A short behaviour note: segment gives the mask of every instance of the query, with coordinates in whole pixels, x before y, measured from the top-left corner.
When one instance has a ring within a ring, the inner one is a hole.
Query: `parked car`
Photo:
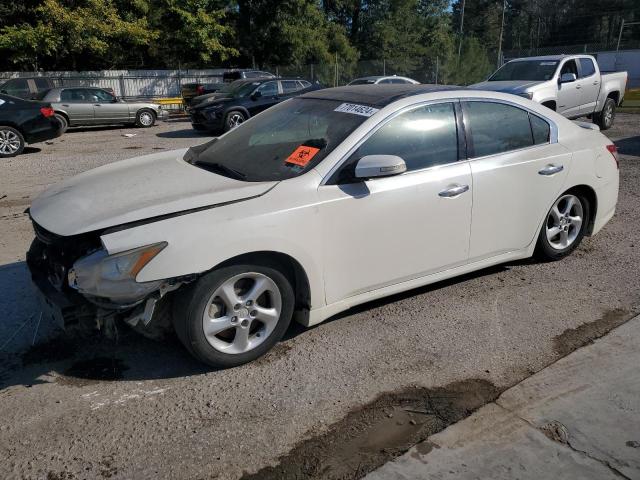
[[[484,82],[471,85],[472,88],[510,93],[534,100],[569,118],[591,117],[601,130],[610,129],[614,122],[616,109],[623,101],[627,80],[627,72],[601,73],[594,57],[589,55],[556,55],[516,59],[506,63],[501,67]]]
[[[357,78],[353,80],[348,84],[349,86],[356,85],[388,84],[419,84],[420,82],[407,77],[393,75],[391,76],[372,76]]]
[[[214,82],[204,83],[194,82],[181,85],[181,95],[184,107],[189,107],[193,99],[199,96],[216,92],[226,85],[222,82]]]
[[[282,101],[312,90],[323,88],[318,84],[303,79],[293,78],[238,80],[230,84],[216,93],[198,97],[192,100],[192,105],[188,110],[193,128],[197,130],[226,131],[236,127],[251,117]]]
[[[222,136],[197,147],[154,154],[106,165],[61,182],[35,199],[29,211],[37,236],[26,258],[34,280],[53,305],[65,305],[64,315],[57,306],[51,309],[60,319],[79,308],[96,310],[148,328],[172,311],[173,325],[186,348],[200,360],[214,366],[230,367],[250,361],[267,352],[285,333],[292,317],[309,327],[358,304],[494,265],[533,256],[556,261],[575,251],[584,236],[597,234],[615,213],[619,179],[616,146],[596,129],[586,129],[535,102],[501,93],[422,85],[389,85],[379,89],[359,86],[316,90],[277,105]]]
[[[12,157],[22,153],[26,144],[32,144],[52,139],[62,135],[61,126],[55,118],[54,111],[49,103],[31,101],[7,95],[0,94],[0,158]]]
[[[222,82],[213,82],[201,83],[197,82],[184,84],[181,88],[181,94],[184,106],[188,108],[195,97],[216,92],[223,88],[227,84],[237,80],[264,78],[275,78],[276,76],[268,72],[256,70],[232,70],[224,73]]]
[[[0,84],[0,93],[26,99],[35,99],[39,93],[49,90],[55,86],[53,80],[47,77],[23,77],[10,79]]]
[[[126,101],[121,99],[104,89],[92,87],[65,87],[61,88],[54,88],[42,93],[39,97],[42,101],[50,102],[55,111],[55,115],[62,126],[62,132],[66,131],[68,127],[87,125],[97,125],[130,124],[145,128],[153,126],[157,120],[165,120],[168,116],[168,112],[159,105],[151,102],[141,101]]]

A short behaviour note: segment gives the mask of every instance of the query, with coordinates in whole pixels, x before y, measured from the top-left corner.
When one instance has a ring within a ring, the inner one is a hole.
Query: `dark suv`
[[[254,80],[238,80],[225,86],[218,92],[194,98],[191,106],[188,110],[193,128],[197,130],[227,131],[235,127],[254,115],[282,101],[304,93],[322,88],[320,84],[297,78],[261,78]]]
[[[0,93],[5,94],[24,99],[33,99],[40,93],[55,87],[53,80],[51,78],[43,77],[22,77],[20,78],[13,78],[0,83]]]
[[[181,94],[185,108],[190,106],[194,98],[198,96],[216,92],[223,88],[226,83],[230,83],[237,80],[246,79],[269,78],[276,78],[276,76],[268,72],[256,70],[232,70],[224,73],[222,77],[224,82],[210,82],[204,83],[196,82],[183,84],[181,87]]]

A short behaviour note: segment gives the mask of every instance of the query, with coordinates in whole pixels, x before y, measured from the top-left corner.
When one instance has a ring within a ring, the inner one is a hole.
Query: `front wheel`
[[[17,156],[23,152],[25,145],[25,140],[21,133],[13,127],[5,126],[0,126],[0,158],[5,158]]]
[[[155,124],[156,118],[155,113],[152,111],[147,109],[143,109],[138,111],[136,115],[136,119],[135,123],[137,127],[147,128],[152,126]]]
[[[607,98],[604,104],[602,111],[598,112],[593,115],[593,121],[599,126],[601,130],[606,130],[612,127],[614,122],[616,111],[616,102],[611,98]]]
[[[224,130],[225,132],[235,128],[245,122],[246,118],[243,112],[237,110],[229,111],[225,117]]]
[[[567,256],[578,247],[586,231],[590,217],[590,206],[588,201],[585,197],[578,193],[567,192],[558,198],[548,213],[539,235],[535,253],[540,259],[550,261],[559,260]]]
[[[173,321],[176,332],[181,341],[194,356],[208,365],[219,368],[229,368],[249,362],[263,355],[281,339],[288,327],[292,317],[294,305],[294,294],[289,280],[276,268],[259,265],[234,265],[216,270],[204,276],[178,295],[174,303]]]

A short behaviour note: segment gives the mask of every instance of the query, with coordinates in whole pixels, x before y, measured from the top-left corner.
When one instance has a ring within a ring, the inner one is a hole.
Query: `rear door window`
[[[77,103],[87,103],[92,101],[92,96],[87,89],[77,88],[70,88],[68,89],[64,89],[61,93],[61,101],[65,101]]]
[[[533,138],[528,112],[514,106],[498,103],[477,101],[479,102],[464,102],[465,114],[465,125],[468,125],[471,137],[474,157],[480,157],[497,154],[528,147],[533,145]]]
[[[581,73],[580,77],[582,78],[589,77],[595,74],[595,68],[594,64],[592,60],[588,58],[580,58],[579,60],[581,69]]]
[[[281,82],[283,93],[284,94],[290,94],[295,92],[299,90],[300,88],[298,82],[294,80],[283,80]]]

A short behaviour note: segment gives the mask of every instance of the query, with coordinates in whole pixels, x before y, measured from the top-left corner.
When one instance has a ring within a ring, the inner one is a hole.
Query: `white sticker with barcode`
[[[347,103],[343,103],[334,110],[334,111],[338,112],[349,113],[367,117],[369,117],[373,115],[380,110],[369,106],[354,104]]]

